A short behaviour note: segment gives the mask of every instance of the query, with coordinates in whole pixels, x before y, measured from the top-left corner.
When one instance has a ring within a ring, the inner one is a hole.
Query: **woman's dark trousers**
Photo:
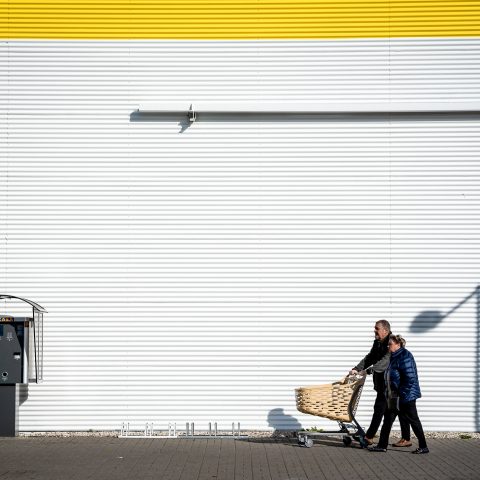
[[[379,428],[386,411],[387,405],[387,401],[384,393],[377,391],[377,395],[374,406],[374,412],[371,421],[371,423],[366,433],[366,437],[372,439],[375,435]],[[402,437],[407,440],[410,440],[410,426],[408,422],[401,415],[399,419],[400,422]]]
[[[391,428],[398,414],[401,420],[408,423],[411,427],[419,442],[419,448],[426,448],[427,446],[425,437],[420,419],[419,419],[416,407],[416,402],[414,399],[412,402],[400,403],[400,411],[396,410],[386,410],[379,440],[378,447],[388,449],[388,442]]]

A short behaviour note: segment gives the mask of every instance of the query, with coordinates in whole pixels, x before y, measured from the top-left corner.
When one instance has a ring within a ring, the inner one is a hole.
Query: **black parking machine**
[[[3,303],[0,315],[0,436],[7,437],[18,436],[20,393],[20,386],[26,386],[30,383],[41,383],[43,379],[43,316],[46,311],[42,306],[30,300],[12,295],[0,294],[0,299]]]

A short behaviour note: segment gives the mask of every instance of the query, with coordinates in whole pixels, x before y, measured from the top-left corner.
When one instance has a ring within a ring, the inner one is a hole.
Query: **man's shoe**
[[[373,438],[369,438],[365,436],[364,438],[365,442],[369,445],[372,445],[373,443]]]
[[[410,447],[412,446],[412,442],[410,440],[406,440],[402,438],[397,442],[392,444],[393,447]]]
[[[377,445],[373,446],[374,445],[367,447],[368,449],[368,451],[375,452],[387,452],[387,450],[386,448],[382,448]]]
[[[429,453],[429,449],[426,447],[424,448],[418,448],[410,453],[414,454],[425,454]]]

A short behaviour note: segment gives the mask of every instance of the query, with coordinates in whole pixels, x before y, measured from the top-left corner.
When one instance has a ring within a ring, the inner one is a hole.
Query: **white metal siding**
[[[210,420],[225,426],[234,420],[249,428],[330,425],[295,411],[293,389],[299,385],[336,381],[370,349],[374,320],[389,318],[396,332],[404,334],[417,361],[424,398],[417,403],[426,430],[470,430],[474,429],[477,321],[475,297],[468,300],[435,327],[419,333],[414,318],[426,311],[446,313],[471,294],[479,279],[479,185],[480,121],[474,116],[404,116],[288,118],[284,120],[242,121],[235,117],[198,122],[185,130],[180,118],[130,117],[141,102],[169,100],[229,100],[425,101],[479,101],[480,41],[475,39],[408,39],[367,41],[189,42],[80,42],[14,41],[1,43],[0,284],[1,292],[33,299],[45,307],[45,384],[29,386],[29,398],[21,408],[21,430],[115,429],[123,419],[138,422],[197,421],[198,428]],[[370,382],[361,400],[360,421],[368,425],[374,395]]]

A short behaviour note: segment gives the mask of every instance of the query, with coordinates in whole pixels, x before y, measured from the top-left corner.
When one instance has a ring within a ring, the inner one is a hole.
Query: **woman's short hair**
[[[401,347],[405,347],[406,343],[406,340],[400,335],[393,335],[393,334],[389,336],[389,339],[398,344],[400,344]]]

